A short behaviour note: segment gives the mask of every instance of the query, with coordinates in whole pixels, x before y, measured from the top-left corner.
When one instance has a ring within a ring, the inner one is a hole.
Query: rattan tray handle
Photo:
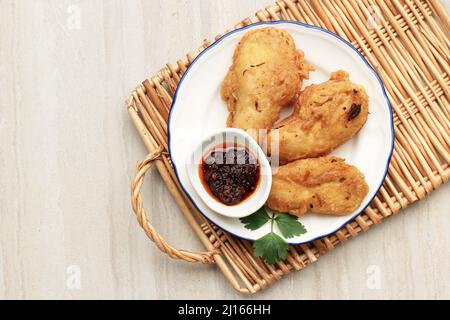
[[[143,207],[143,202],[140,193],[141,188],[143,184],[146,173],[152,168],[154,162],[160,159],[163,148],[159,148],[148,155],[145,160],[137,165],[137,172],[132,184],[131,192],[132,194],[132,206],[140,225],[144,230],[149,239],[153,241],[162,252],[165,253],[172,258],[184,260],[190,262],[200,262],[206,264],[215,262],[213,256],[218,253],[214,251],[208,252],[192,252],[183,250],[179,250],[167,243],[162,237],[154,228],[148,219],[144,208]]]

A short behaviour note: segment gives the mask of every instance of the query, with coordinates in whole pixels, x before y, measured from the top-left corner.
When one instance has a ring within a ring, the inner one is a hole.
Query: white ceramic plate
[[[356,49],[347,42],[334,34],[320,28],[289,21],[277,21],[254,24],[228,34],[208,48],[192,63],[179,84],[173,103],[169,119],[169,149],[175,170],[182,187],[202,214],[215,224],[230,233],[247,240],[256,240],[270,231],[270,223],[256,231],[247,230],[238,219],[224,217],[212,211],[201,199],[191,184],[186,168],[186,160],[203,138],[212,132],[225,128],[228,111],[220,96],[220,87],[231,64],[233,52],[242,36],[251,29],[262,28],[271,25],[288,31],[294,39],[298,48],[304,51],[307,62],[315,66],[317,71],[310,73],[310,80],[303,83],[303,87],[328,80],[331,72],[343,69],[349,72],[352,81],[364,86],[370,98],[370,113],[368,121],[359,134],[333,153],[360,169],[365,174],[369,189],[369,193],[357,211],[347,216],[341,217],[307,214],[299,219],[308,231],[306,234],[287,240],[291,244],[305,243],[332,234],[354,219],[370,204],[384,181],[392,153],[394,138],[392,110],[381,81],[376,73]],[[289,109],[282,116],[289,114]],[[276,228],[275,232],[282,236]]]

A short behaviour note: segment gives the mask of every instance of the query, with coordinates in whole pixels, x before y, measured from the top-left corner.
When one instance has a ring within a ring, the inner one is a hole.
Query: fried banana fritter
[[[221,96],[227,103],[230,114],[227,122],[227,126],[246,130],[253,129],[270,129],[279,118],[281,109],[292,103],[301,87],[303,79],[309,78],[309,73],[313,68],[304,61],[304,55],[302,51],[297,50],[293,39],[288,32],[275,28],[269,27],[248,32],[240,41],[235,51],[232,64],[221,88]]]
[[[273,175],[273,182],[272,189],[267,204],[269,208],[275,211],[289,213],[296,216],[300,216],[308,212],[323,214],[340,216],[349,214],[358,209],[369,190],[365,180],[364,176],[356,167],[346,164],[344,160],[336,157],[323,157],[321,158],[299,160],[280,167],[277,173]]]
[[[271,139],[279,138],[279,155],[280,163],[286,163],[294,160],[317,157],[326,155],[347,141],[360,131],[366,122],[369,114],[369,98],[364,88],[350,81],[348,73],[341,70],[332,74],[330,80],[321,84],[308,86],[301,94],[292,115],[280,123],[269,135],[268,149],[270,150]]]

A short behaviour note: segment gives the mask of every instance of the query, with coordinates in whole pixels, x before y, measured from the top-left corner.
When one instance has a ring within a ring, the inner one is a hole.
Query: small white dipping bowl
[[[191,156],[188,157],[186,166],[189,178],[194,188],[201,198],[210,209],[224,216],[232,218],[242,218],[251,215],[264,206],[269,196],[272,184],[272,172],[270,164],[266,156],[263,151],[253,138],[243,130],[229,128],[231,129],[223,129],[218,132],[208,135],[198,147],[194,151]],[[250,153],[257,158],[260,166],[260,180],[257,188],[252,195],[238,204],[229,206],[222,203],[211,195],[202,182],[200,174],[200,166],[206,153],[216,147],[225,143],[234,143],[240,146],[246,147]]]

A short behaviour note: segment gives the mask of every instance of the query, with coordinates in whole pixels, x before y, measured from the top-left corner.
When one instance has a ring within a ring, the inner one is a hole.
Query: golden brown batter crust
[[[227,103],[230,114],[227,123],[229,127],[244,129],[270,129],[279,118],[281,109],[291,104],[301,88],[302,80],[308,78],[311,67],[305,62],[303,52],[297,49],[293,39],[288,32],[280,29],[269,27],[248,32],[240,41],[234,53],[233,62],[221,88],[221,96]]]
[[[273,183],[271,192],[267,204],[269,208],[275,211],[289,213],[293,215],[300,216],[308,212],[331,215],[346,215],[351,213],[358,209],[369,190],[365,180],[364,176],[356,167],[346,164],[344,160],[336,157],[324,157],[322,158],[299,160],[280,167],[277,173],[273,175]]]
[[[279,136],[279,153],[280,163],[285,163],[299,159],[312,158],[327,155],[335,149],[350,139],[361,130],[367,120],[369,112],[369,99],[365,90],[362,86],[352,83],[349,79],[348,73],[344,71],[339,71],[332,74],[330,80],[324,83],[307,87],[301,94],[292,115],[283,121],[270,133],[269,139]],[[269,140],[269,150],[271,144]]]

